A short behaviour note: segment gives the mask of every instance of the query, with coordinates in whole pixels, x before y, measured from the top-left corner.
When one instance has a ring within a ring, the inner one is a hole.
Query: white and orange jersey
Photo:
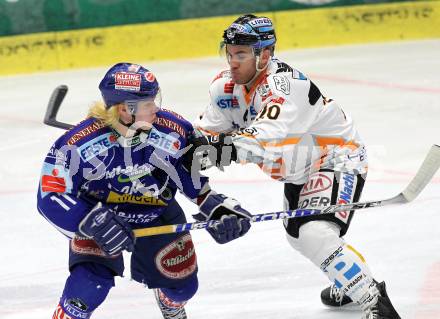
[[[339,106],[335,101],[325,98],[316,85],[300,72],[276,59],[272,59],[266,70],[259,75],[254,84],[249,90],[243,85],[233,83],[229,71],[223,71],[215,78],[210,87],[210,103],[204,112],[195,123],[195,127],[199,128],[204,134],[233,133],[233,142],[237,149],[239,162],[254,162],[273,178],[286,182],[301,184],[306,182],[310,174],[320,169],[326,169],[363,174],[367,172],[367,161],[364,147],[351,119]]]

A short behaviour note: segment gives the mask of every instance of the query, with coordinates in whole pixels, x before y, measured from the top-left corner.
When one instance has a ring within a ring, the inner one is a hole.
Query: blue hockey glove
[[[103,251],[108,255],[113,256],[118,254],[125,250],[130,252],[134,250],[135,238],[134,234],[129,226],[110,209],[98,203],[82,220],[79,225],[79,232],[86,237],[94,240]]]
[[[217,243],[222,244],[229,242],[242,236],[248,232],[251,226],[250,223],[251,214],[249,212],[242,208],[239,202],[222,194],[218,194],[212,191],[211,190],[199,206],[200,213],[192,216],[197,220],[202,221],[218,220],[221,222],[213,227],[207,228],[207,230]]]

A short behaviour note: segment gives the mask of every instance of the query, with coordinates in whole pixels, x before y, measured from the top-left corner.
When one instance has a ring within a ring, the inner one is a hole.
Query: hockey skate
[[[171,300],[159,289],[154,289],[154,293],[159,307],[162,313],[164,319],[187,319],[186,313],[184,308],[185,302],[181,303],[175,302]]]
[[[337,288],[335,284],[332,285],[322,290],[321,295],[321,300],[324,305],[331,307],[344,307],[344,308],[357,306],[357,304],[353,303],[352,299],[344,294],[342,290],[342,289]]]
[[[385,282],[377,283],[372,293],[369,294],[364,302],[364,306],[361,302],[361,307],[364,311],[364,315],[361,319],[400,319],[400,317],[395,309],[392,304],[387,294]]]

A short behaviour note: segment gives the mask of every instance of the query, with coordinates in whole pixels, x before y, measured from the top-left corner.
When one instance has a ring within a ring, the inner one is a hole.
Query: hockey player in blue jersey
[[[99,85],[104,102],[93,105],[87,118],[56,140],[46,157],[43,166],[38,192],[38,210],[49,222],[69,239],[69,276],[52,319],[87,319],[104,300],[115,283],[114,277],[123,275],[124,267],[122,251],[131,252],[131,278],[154,290],[157,301],[164,318],[182,319],[186,317],[184,305],[196,292],[198,287],[196,255],[189,232],[136,238],[132,229],[186,222],[184,213],[175,199],[177,189],[199,206],[199,213],[193,217],[199,220],[220,219],[218,227],[207,229],[216,242],[223,244],[242,236],[250,229],[249,214],[237,201],[210,190],[207,178],[195,172],[184,158],[185,148],[193,131],[192,125],[176,113],[161,109],[161,95],[158,83],[153,73],[136,64],[120,63],[110,68]]]

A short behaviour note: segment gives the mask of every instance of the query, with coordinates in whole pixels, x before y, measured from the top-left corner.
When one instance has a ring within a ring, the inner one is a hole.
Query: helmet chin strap
[[[261,73],[263,71],[267,68],[268,65],[270,60],[268,60],[266,64],[261,68],[257,67],[259,66],[260,59],[260,55],[256,56],[256,71],[254,75],[247,83],[243,84],[244,85],[247,87],[249,87],[253,82]]]
[[[119,116],[118,122],[124,126],[128,128],[130,128],[135,122],[135,115],[131,114],[131,120],[132,118],[131,122],[127,123],[124,123],[121,119]]]
[[[128,130],[132,130],[132,125],[134,125],[136,121],[135,119],[135,115],[132,114],[131,117],[131,122],[127,123],[124,123],[119,117],[119,123],[126,127],[127,127]],[[146,129],[138,128],[133,135],[133,136],[140,135],[138,134],[145,132],[147,132],[151,129]]]

